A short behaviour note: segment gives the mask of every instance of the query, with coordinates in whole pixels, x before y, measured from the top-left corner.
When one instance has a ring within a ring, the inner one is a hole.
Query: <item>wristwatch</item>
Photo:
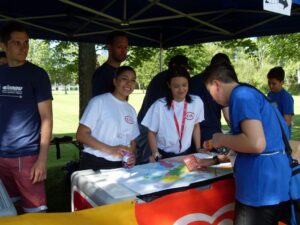
[[[220,164],[220,161],[217,155],[215,155],[214,157],[213,155],[214,165],[216,165]]]

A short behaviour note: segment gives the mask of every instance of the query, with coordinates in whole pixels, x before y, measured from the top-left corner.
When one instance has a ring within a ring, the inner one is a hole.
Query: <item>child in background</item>
[[[276,104],[278,109],[284,118],[287,124],[289,129],[289,133],[288,137],[290,140],[291,136],[291,132],[292,118],[294,114],[294,101],[290,93],[287,92],[283,87],[284,82],[285,72],[282,67],[274,67],[269,71],[267,75],[268,81],[268,85],[270,89],[270,92],[268,93],[268,97]]]
[[[113,80],[113,83],[115,88],[111,93],[107,93],[96,96],[91,99],[80,121],[76,136],[78,141],[84,144],[84,148],[80,164],[80,169],[92,169],[96,170],[101,169],[110,169],[122,167],[122,159],[126,152],[135,152],[136,145],[135,138],[139,135],[139,131],[137,121],[137,115],[135,109],[127,102],[128,96],[134,91],[136,76],[135,72],[130,66],[122,66],[117,69],[116,76]],[[135,154],[132,154],[127,163],[129,167],[135,165]]]
[[[158,160],[158,158],[167,158],[182,155],[186,155],[191,153],[191,140],[194,140],[196,148],[200,149],[201,138],[200,127],[199,123],[204,120],[204,109],[202,100],[197,96],[189,95],[189,84],[190,78],[189,74],[185,68],[181,66],[174,66],[170,68],[167,80],[168,92],[166,97],[158,99],[150,108],[142,121],[142,125],[148,128],[148,139],[152,154],[150,157],[150,161]]]

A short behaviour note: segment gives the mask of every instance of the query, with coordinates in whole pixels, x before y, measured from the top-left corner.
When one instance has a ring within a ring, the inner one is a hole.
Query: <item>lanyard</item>
[[[187,111],[187,103],[188,102],[184,101],[184,106],[183,113],[182,117],[181,130],[179,128],[179,124],[175,113],[174,106],[174,101],[172,101],[171,106],[171,107],[173,111],[174,116],[174,120],[177,131],[179,138],[180,151],[179,152],[181,151],[182,145],[182,140],[183,134],[185,123]]]

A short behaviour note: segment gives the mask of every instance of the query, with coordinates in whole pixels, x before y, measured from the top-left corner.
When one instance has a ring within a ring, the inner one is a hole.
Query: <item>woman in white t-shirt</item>
[[[191,141],[194,140],[196,149],[200,149],[200,122],[204,120],[204,109],[202,100],[198,96],[190,95],[189,92],[189,84],[190,78],[189,74],[185,68],[181,66],[173,66],[169,71],[168,80],[167,78],[168,93],[166,97],[158,99],[149,109],[141,124],[148,128],[148,139],[152,154],[150,157],[150,161],[158,160],[160,158],[165,158],[182,155],[186,155],[191,153]]]
[[[80,164],[80,169],[92,169],[96,170],[101,169],[108,169],[117,168],[122,166],[122,156],[128,151],[134,152],[136,147],[135,138],[139,135],[139,131],[137,121],[137,115],[135,109],[127,102],[128,96],[134,91],[136,76],[135,72],[130,66],[122,66],[117,69],[116,76],[113,80],[114,86],[115,87],[112,93],[106,93],[93,97],[86,108],[80,122],[76,136],[78,141],[84,144],[84,148]],[[132,155],[127,163],[131,166],[135,164],[135,154]]]

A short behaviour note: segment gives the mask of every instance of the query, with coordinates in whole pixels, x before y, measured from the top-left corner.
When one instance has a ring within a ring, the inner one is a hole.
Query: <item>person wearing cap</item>
[[[189,88],[190,76],[187,70],[183,66],[172,66],[169,70],[166,82],[167,89],[166,92],[166,96],[159,99],[152,104],[142,121],[142,125],[148,128],[148,140],[150,147],[152,153],[149,160],[152,162],[161,158],[166,158],[191,154],[192,152],[191,143],[193,138],[194,143],[197,148],[200,148],[201,139],[200,138],[200,127],[199,123],[204,120],[204,109],[202,100],[197,96],[189,94]]]
[[[222,132],[221,121],[221,110],[226,120],[229,125],[228,112],[228,107],[222,106],[215,101],[210,94],[204,84],[203,79],[203,72],[191,78],[191,82],[190,91],[191,93],[200,97],[204,103],[205,120],[201,122],[200,127],[201,125],[201,147],[209,148],[207,142],[212,139],[213,134]],[[222,53],[217,53],[211,60],[210,65],[224,64],[231,65],[229,58],[226,54]],[[233,79],[237,81],[237,78]]]
[[[6,53],[4,51],[0,51],[0,65],[4,64],[8,64],[7,63]]]
[[[127,58],[128,44],[128,39],[126,33],[119,31],[113,31],[108,35],[106,43],[108,50],[108,57],[107,61],[98,68],[94,73],[92,79],[92,97],[101,94],[105,93],[110,92],[114,89],[113,80],[117,69],[121,64]]]
[[[147,88],[145,96],[140,110],[138,114],[138,122],[140,125],[140,131],[141,133],[137,140],[138,149],[139,149],[137,157],[137,163],[144,163],[148,162],[151,152],[150,148],[148,144],[147,137],[148,129],[141,124],[144,117],[151,105],[158,99],[166,96],[167,88],[166,80],[170,70],[171,66],[181,66],[187,69],[192,69],[188,62],[188,58],[186,56],[178,54],[178,55],[173,56],[170,60],[168,64],[168,69],[161,72],[154,76],[150,82]]]

